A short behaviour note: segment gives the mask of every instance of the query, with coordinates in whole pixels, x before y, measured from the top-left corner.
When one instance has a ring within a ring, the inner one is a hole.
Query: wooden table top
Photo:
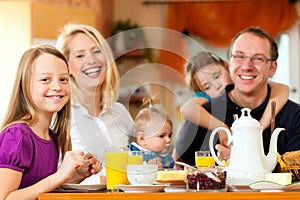
[[[192,200],[205,200],[209,199],[224,200],[255,200],[259,199],[264,200],[268,199],[277,200],[289,199],[290,200],[298,200],[300,197],[300,192],[198,192],[168,193],[163,192],[159,193],[43,193],[39,194],[38,199],[41,200],[90,200],[99,199],[122,200],[134,200],[138,199],[145,200],[152,200],[156,199],[165,200],[181,200],[185,199]]]

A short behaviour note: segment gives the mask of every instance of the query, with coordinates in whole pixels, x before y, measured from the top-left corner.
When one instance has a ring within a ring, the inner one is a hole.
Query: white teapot
[[[227,128],[221,127],[214,129],[210,136],[209,145],[211,153],[218,165],[223,166],[223,164],[216,155],[213,142],[215,134],[222,130],[225,131],[228,137],[228,145],[232,144],[229,165],[226,167],[228,184],[235,185],[248,185],[253,182],[265,179],[265,174],[273,171],[276,166],[277,160],[277,140],[279,133],[285,128],[276,128],[272,134],[270,144],[269,152],[267,156],[265,156],[264,152],[262,136],[262,129],[258,121],[250,116],[250,108],[244,108],[241,110],[242,114],[240,118],[234,121],[231,128],[232,134]]]

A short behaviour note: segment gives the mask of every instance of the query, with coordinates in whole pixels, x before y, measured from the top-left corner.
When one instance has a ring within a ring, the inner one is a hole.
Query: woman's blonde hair
[[[144,132],[147,127],[152,124],[152,117],[155,115],[157,115],[161,117],[165,122],[169,122],[172,128],[173,126],[172,121],[171,119],[166,112],[166,111],[162,105],[158,104],[154,104],[154,99],[150,97],[148,98],[144,98],[144,102],[142,106],[148,106],[145,108],[141,109],[138,113],[135,118],[134,133],[134,137],[136,137],[138,132]]]
[[[27,50],[22,56],[19,63],[9,105],[1,127],[1,131],[2,130],[11,124],[18,123],[25,123],[29,125],[35,124],[38,120],[39,116],[38,109],[33,102],[30,94],[31,78],[33,71],[33,65],[38,57],[44,54],[49,54],[54,56],[64,61],[68,68],[68,63],[64,56],[55,48],[51,46],[47,45],[40,45],[42,46],[33,47]],[[54,114],[51,128],[53,135],[54,140],[62,152],[62,156],[64,156],[65,152],[71,149],[70,134],[70,107],[71,109],[70,101],[68,101],[61,110]]]
[[[77,34],[82,33],[86,34],[89,37],[98,45],[105,58],[107,63],[107,67],[104,85],[100,88],[102,91],[102,97],[100,105],[107,105],[107,107],[111,107],[113,103],[118,99],[119,91],[119,84],[118,86],[119,78],[119,73],[116,65],[114,60],[112,52],[107,42],[103,37],[98,30],[89,25],[81,24],[67,23],[63,28],[57,40],[56,45],[59,50],[63,53],[67,60],[69,60],[70,52],[69,46],[68,46],[71,41]],[[79,100],[81,104],[85,105],[85,102],[83,100],[74,78],[72,78],[73,83],[72,85],[76,88],[73,88],[73,93],[75,97],[74,101],[75,100]]]

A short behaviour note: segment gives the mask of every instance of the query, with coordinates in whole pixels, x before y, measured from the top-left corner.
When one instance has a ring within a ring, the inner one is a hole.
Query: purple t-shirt
[[[27,187],[34,184],[44,178],[56,172],[58,163],[58,153],[56,145],[53,139],[51,133],[51,140],[45,140],[37,136],[27,124],[23,123],[16,124],[12,124],[0,133],[0,168],[7,168],[18,171],[23,173],[21,182],[19,188]]]

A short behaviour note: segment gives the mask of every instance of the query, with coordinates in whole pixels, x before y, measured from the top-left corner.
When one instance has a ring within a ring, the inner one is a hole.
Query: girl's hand
[[[103,169],[102,162],[97,159],[97,156],[91,153],[87,153],[84,157],[85,161],[84,165],[79,171],[79,173],[81,173],[86,177],[84,178],[91,176],[92,174],[96,174],[100,172]]]
[[[102,169],[103,168],[101,160],[100,162],[95,155],[90,153],[88,153],[83,157],[84,159],[84,163],[81,168],[78,168],[78,169],[75,173],[71,181],[72,182],[77,182],[77,183],[82,181],[86,178],[90,177],[92,174],[96,174],[100,172]]]
[[[64,179],[63,183],[64,182],[68,180],[73,176],[75,172],[83,167],[85,161],[84,158],[84,152],[80,151],[67,151],[62,162],[60,167],[57,172],[60,176],[58,176]]]

